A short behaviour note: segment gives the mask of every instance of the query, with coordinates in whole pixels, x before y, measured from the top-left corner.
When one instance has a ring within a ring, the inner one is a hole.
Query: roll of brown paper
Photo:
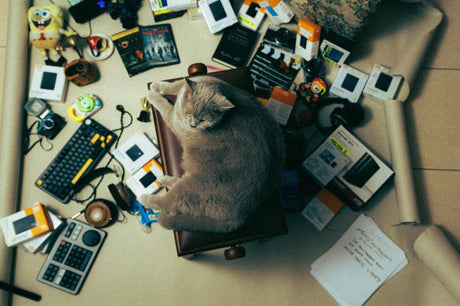
[[[416,240],[414,244],[414,249],[418,257],[425,263],[432,273],[436,276],[455,299],[460,303],[460,255],[450,243],[437,225],[433,225],[424,231]]]

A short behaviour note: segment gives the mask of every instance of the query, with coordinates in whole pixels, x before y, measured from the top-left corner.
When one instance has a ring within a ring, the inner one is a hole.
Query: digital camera
[[[270,24],[266,31],[265,36],[264,34],[263,41],[266,43],[274,46],[289,52],[294,52],[296,40],[296,32],[292,31],[274,24]]]
[[[66,122],[62,117],[57,114],[53,113],[44,100],[34,98],[28,101],[24,106],[26,111],[30,114],[35,116],[41,120],[37,128],[37,133],[51,140],[60,132],[66,123]]]

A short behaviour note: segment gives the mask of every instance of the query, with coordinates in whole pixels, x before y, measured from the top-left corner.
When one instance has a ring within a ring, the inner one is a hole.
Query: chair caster
[[[229,249],[226,249],[224,252],[225,257],[227,260],[231,260],[244,257],[245,255],[245,248],[241,246],[233,246]]]

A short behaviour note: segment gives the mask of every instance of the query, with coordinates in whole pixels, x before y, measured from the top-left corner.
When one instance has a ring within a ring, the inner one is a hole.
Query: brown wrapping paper
[[[409,97],[410,90],[420,65],[428,47],[431,42],[436,29],[442,20],[442,13],[431,5],[425,3],[421,3],[414,6],[415,14],[419,14],[426,17],[419,19],[423,22],[416,36],[411,40],[407,50],[400,58],[399,62],[391,72],[392,74],[404,76],[404,81],[396,99],[384,103],[385,114],[390,148],[391,162],[395,175],[395,185],[400,219],[400,223],[405,224],[416,224],[421,223],[417,202],[411,162],[405,123],[405,106],[403,102]]]
[[[460,255],[449,242],[438,226],[432,225],[421,234],[416,240],[414,244],[414,249],[418,257],[426,264],[429,269],[440,281],[454,298],[460,303]]]
[[[9,8],[9,18],[7,48],[6,47],[5,81],[4,86],[1,125],[0,134],[1,132],[0,159],[2,169],[0,172],[0,185],[2,189],[0,193],[0,218],[17,211],[19,180],[20,180],[22,133],[22,114],[24,101],[27,97],[26,94],[26,83],[28,80],[27,70],[28,58],[28,33],[27,10],[29,6],[29,1],[10,1]],[[2,242],[0,245],[0,279],[8,282],[11,274],[12,262],[12,251]],[[0,290],[0,305],[7,305],[8,294],[5,290]]]

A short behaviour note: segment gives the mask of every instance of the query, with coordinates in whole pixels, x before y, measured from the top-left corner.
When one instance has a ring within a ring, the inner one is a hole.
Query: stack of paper
[[[335,245],[314,262],[311,267],[311,273],[319,282],[336,300],[341,305],[362,305],[384,282],[388,280],[407,265],[408,261],[404,252],[385,235],[378,227],[372,219],[362,214],[335,244]]]

